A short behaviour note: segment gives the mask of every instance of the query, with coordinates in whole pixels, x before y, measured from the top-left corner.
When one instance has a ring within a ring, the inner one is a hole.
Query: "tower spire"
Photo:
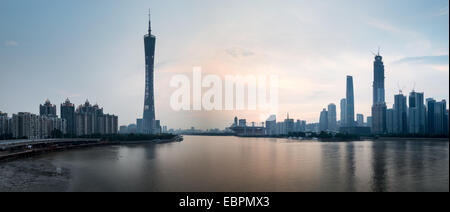
[[[149,19],[149,23],[148,34],[151,35],[151,12],[149,8],[149,15],[148,13]]]

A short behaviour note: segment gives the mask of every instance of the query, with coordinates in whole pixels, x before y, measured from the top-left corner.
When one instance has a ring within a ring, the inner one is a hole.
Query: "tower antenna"
[[[148,13],[149,21],[149,28],[148,31],[150,36],[151,34],[151,12],[150,7],[148,12],[150,13]]]
[[[380,46],[378,46],[378,56],[380,56]]]

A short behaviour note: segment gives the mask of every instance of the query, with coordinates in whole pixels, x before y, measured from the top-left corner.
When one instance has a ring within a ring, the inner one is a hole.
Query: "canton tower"
[[[154,133],[155,125],[155,118],[154,95],[154,61],[155,49],[156,37],[151,34],[151,26],[150,13],[149,16],[149,23],[148,34],[144,36],[145,52],[145,94],[143,118],[143,133],[150,134]]]

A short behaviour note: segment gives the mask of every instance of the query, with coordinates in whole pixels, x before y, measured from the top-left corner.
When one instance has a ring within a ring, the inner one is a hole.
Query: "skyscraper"
[[[393,133],[396,134],[406,134],[407,132],[407,113],[406,96],[400,93],[400,94],[394,96],[393,117]]]
[[[409,96],[409,100],[408,121],[408,125],[409,133],[414,134],[424,134],[425,132],[425,112],[426,114],[424,103],[424,93],[418,93],[414,91],[412,91]]]
[[[341,99],[340,104],[340,127],[345,127],[346,123],[346,99],[344,98],[345,99]]]
[[[357,114],[357,124],[359,127],[363,127],[364,125],[364,115],[362,114]]]
[[[322,112],[320,114],[320,121],[319,123],[320,127],[320,131],[327,131],[328,129],[328,113],[326,109],[324,108]]]
[[[71,103],[69,99],[66,99],[66,101],[60,105],[61,117],[61,118],[66,120],[66,128],[67,134],[74,135],[76,134],[75,114],[75,105]]]
[[[426,117],[426,130],[428,134],[434,134],[435,132],[435,121],[434,117],[435,112],[434,111],[436,102],[437,101],[432,98],[427,98],[426,101],[427,114]]]
[[[276,115],[272,115],[266,120],[265,125],[266,123],[266,135],[275,135],[276,133]],[[235,117],[235,124],[237,127],[237,117]]]
[[[449,134],[448,133],[448,129],[449,131],[448,124],[448,119],[446,107],[446,101],[444,100],[440,101],[442,102],[437,102],[435,103],[434,114],[434,126],[435,130],[434,134],[439,135]]]
[[[386,129],[387,133],[392,134],[394,133],[394,110],[392,109],[387,109],[386,114]]]
[[[382,59],[382,55],[381,57],[379,53],[375,55],[374,68],[373,95],[372,116],[372,133],[379,134],[386,133],[386,111],[387,109],[385,101],[385,85],[384,87],[385,74],[384,65]]]
[[[148,34],[144,36],[145,52],[145,65],[146,63],[145,70],[145,98],[144,102],[143,123],[143,133],[150,134],[155,133],[155,118],[154,95],[154,59],[155,51],[156,37],[151,34],[151,21],[149,16],[149,23]]]
[[[345,126],[349,127],[353,127],[355,123],[354,106],[354,94],[353,81],[353,77],[351,76],[347,76],[346,96],[346,122]]]
[[[337,131],[336,109],[336,105],[332,103],[328,105],[328,129],[331,131]]]
[[[51,104],[49,100],[47,99],[44,104],[45,105],[40,105],[40,115],[43,116],[56,117],[56,105]]]

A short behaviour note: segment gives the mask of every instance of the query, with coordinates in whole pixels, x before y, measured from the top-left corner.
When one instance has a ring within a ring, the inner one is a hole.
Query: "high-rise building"
[[[76,135],[80,136],[81,135],[104,134],[117,134],[118,130],[118,117],[114,115],[106,114],[103,113],[103,108],[100,108],[97,104],[91,105],[87,99],[84,104],[77,107],[75,114]]]
[[[351,76],[347,76],[346,96],[346,127],[353,127],[355,124],[354,105],[354,96],[353,77]]]
[[[393,133],[396,134],[407,134],[408,130],[407,123],[407,113],[406,96],[400,93],[400,94],[394,96],[393,115]]]
[[[56,105],[51,104],[51,102],[47,99],[43,105],[41,103],[40,108],[40,116],[47,116],[56,117]]]
[[[346,124],[346,107],[347,109],[346,103],[346,99],[344,98],[345,99],[341,99],[340,104],[340,123],[341,127],[344,127]]]
[[[336,109],[336,105],[332,103],[328,105],[328,129],[331,131],[337,131],[337,120]]]
[[[373,117],[369,116],[367,118],[367,127],[368,127],[372,128],[372,118]]]
[[[266,121],[265,126],[266,124],[266,135],[275,135],[276,133],[276,115],[271,115]],[[235,122],[237,122],[237,118],[235,118]]]
[[[74,135],[76,134],[75,117],[75,105],[71,103],[69,99],[67,98],[65,102],[60,105],[61,117],[61,118],[66,120],[66,126],[67,124],[66,130],[67,134]]]
[[[440,101],[442,102],[437,102],[435,103],[434,114],[434,127],[435,129],[434,134],[439,135],[444,135],[448,134],[449,129],[448,124],[448,117],[446,107],[446,101],[444,100]]]
[[[414,91],[412,91],[409,96],[409,100],[408,121],[408,130],[410,134],[424,134],[425,132],[425,116],[426,112],[424,102],[424,94],[422,93],[418,93]]]
[[[328,111],[324,108],[322,112],[320,114],[320,122],[319,120],[320,131],[327,131],[328,129]]]
[[[427,98],[426,101],[426,107],[427,111],[426,118],[426,130],[428,134],[435,134],[435,122],[434,117],[435,112],[434,111],[436,102],[437,101],[432,98]]]
[[[290,119],[289,116],[289,112],[287,115],[287,118],[284,120],[285,132],[284,134],[289,134],[290,132],[294,132],[294,119]]]
[[[9,132],[9,127],[8,123],[9,121],[8,114],[6,113],[2,113],[0,110],[0,138],[5,138],[10,137]]]
[[[144,36],[145,52],[145,97],[144,101],[143,124],[143,133],[147,134],[151,134],[156,132],[155,112],[154,99],[154,61],[155,51],[156,37],[151,34],[151,21],[149,18],[149,23],[148,34]]]
[[[238,126],[241,127],[246,127],[247,126],[246,121],[246,119],[239,119],[239,123]]]
[[[372,117],[372,133],[379,134],[386,133],[386,111],[387,109],[385,101],[385,72],[384,65],[382,59],[382,55],[381,57],[379,53],[375,56],[373,76],[374,76],[373,87],[373,94]]]
[[[364,126],[364,115],[362,114],[357,114],[357,125],[360,127]]]
[[[394,110],[392,109],[387,109],[386,114],[386,129],[387,133],[392,134],[394,133]]]

